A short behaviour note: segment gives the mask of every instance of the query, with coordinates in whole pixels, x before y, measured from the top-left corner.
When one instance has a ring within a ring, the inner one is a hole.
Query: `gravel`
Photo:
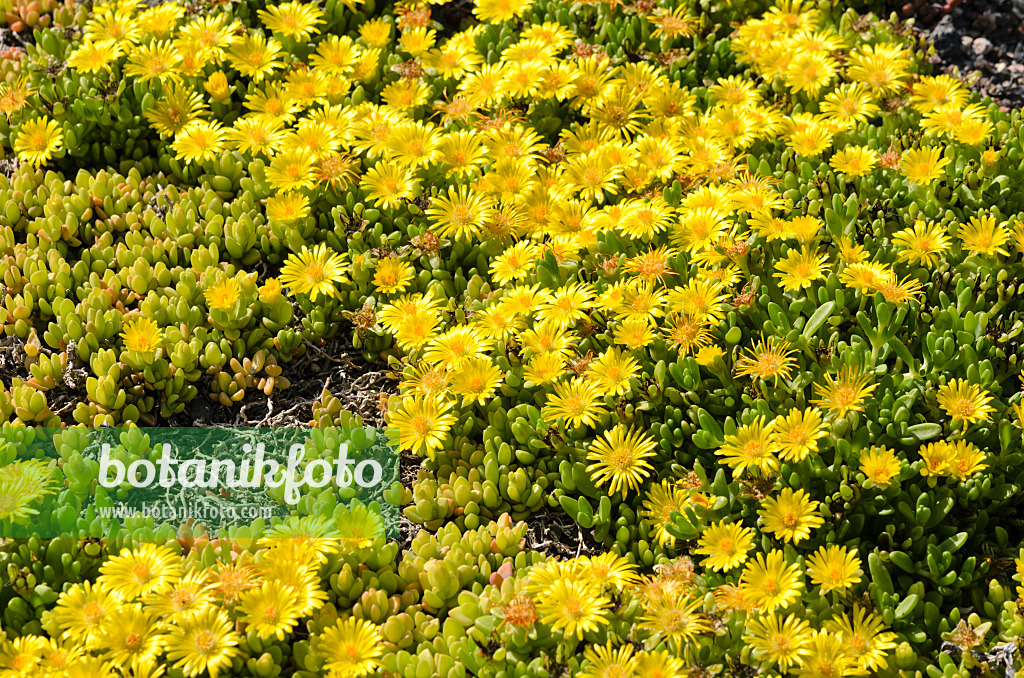
[[[911,2],[897,2],[892,5],[904,18],[915,17],[915,28],[932,41],[937,51],[932,59],[938,73],[959,74],[963,77],[976,70],[980,76],[973,87],[982,94],[991,96],[1003,110],[1024,107],[1024,0],[945,0],[915,0]]]

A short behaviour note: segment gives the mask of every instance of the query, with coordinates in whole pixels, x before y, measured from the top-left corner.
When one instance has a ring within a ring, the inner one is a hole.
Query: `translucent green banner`
[[[171,536],[229,536],[252,537],[285,533],[307,515],[322,519],[313,522],[334,536],[368,538],[398,535],[399,510],[385,499],[399,480],[399,458],[394,431],[369,427],[343,428],[281,427],[269,428],[215,427],[171,428],[49,428],[0,427],[0,537],[62,537],[95,538],[121,536],[164,538]]]

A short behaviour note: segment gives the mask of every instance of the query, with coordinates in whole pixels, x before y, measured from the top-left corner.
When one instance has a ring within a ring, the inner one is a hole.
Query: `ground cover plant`
[[[1018,110],[1004,110],[951,75],[933,73],[929,45],[898,20],[861,3],[483,0],[473,3],[284,2],[77,3],[10,0],[0,66],[0,270],[2,285],[0,525],[8,536],[44,525],[68,536],[0,540],[0,676],[618,676],[1012,676],[1022,665],[1024,542],[1021,525],[1024,327],[1024,127]],[[391,426],[404,453],[404,478],[383,496],[405,515],[400,539],[360,537],[381,520],[379,501],[340,506],[330,488],[305,495],[294,517],[211,534],[193,524],[169,533],[140,517],[98,541],[74,517],[81,505],[111,500],[88,479],[97,461],[84,453],[84,427],[125,426],[124,461],[148,454],[145,426],[191,423],[313,424],[323,445],[356,424]],[[29,452],[37,426],[61,427],[58,464],[44,464]]]

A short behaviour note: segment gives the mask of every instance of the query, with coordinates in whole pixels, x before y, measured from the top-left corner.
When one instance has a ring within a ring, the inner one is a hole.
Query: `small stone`
[[[1007,64],[1004,62],[998,62],[995,66],[995,70],[997,73],[1001,73],[1005,71],[1007,68]]]
[[[971,49],[976,56],[982,56],[988,53],[993,47],[991,41],[984,37],[980,37],[972,41]]]
[[[961,36],[961,46],[965,52],[971,51],[974,39],[967,35]]]
[[[947,53],[956,49],[960,46],[958,34],[951,17],[947,15],[940,20],[931,31],[931,38],[935,46],[938,51]]]

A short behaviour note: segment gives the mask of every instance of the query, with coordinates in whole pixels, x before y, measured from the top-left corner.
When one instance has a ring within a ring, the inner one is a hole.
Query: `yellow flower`
[[[986,469],[987,465],[983,463],[986,454],[969,441],[960,440],[953,442],[947,442],[951,452],[951,457],[947,462],[948,472],[962,481],[967,479],[977,472]]]
[[[878,157],[877,153],[870,148],[859,146],[850,146],[835,153],[830,160],[830,166],[836,171],[849,176],[859,177],[870,173],[876,166]]]
[[[194,120],[175,135],[175,139],[172,145],[177,158],[183,160],[187,163],[212,161],[218,159],[225,149],[225,139],[226,131],[221,128],[220,123],[200,120]]]
[[[912,228],[901,230],[893,235],[893,242],[900,246],[901,250],[897,256],[897,260],[912,263],[918,263],[927,267],[934,267],[939,259],[936,255],[944,254],[948,248],[950,240],[942,228],[933,222],[916,221]]]
[[[653,485],[647,493],[647,498],[643,501],[641,515],[646,523],[652,527],[656,538],[659,544],[673,546],[677,539],[668,532],[667,527],[672,524],[671,515],[672,511],[681,511],[689,502],[688,492],[677,485],[666,480]]]
[[[158,327],[155,321],[147,318],[139,318],[126,324],[125,330],[121,335],[126,348],[144,354],[151,354],[161,345],[163,338],[162,332]]]
[[[477,19],[484,22],[498,23],[511,20],[527,11],[533,5],[533,0],[476,0],[473,12]]]
[[[385,257],[377,261],[375,275],[372,282],[375,287],[384,294],[393,294],[403,292],[409,285],[415,275],[412,265],[396,257]]]
[[[433,458],[435,450],[441,449],[444,438],[457,419],[450,411],[453,406],[451,402],[435,398],[429,399],[406,397],[396,407],[389,411],[389,424],[398,430],[400,448]]]
[[[581,639],[585,633],[595,631],[608,623],[608,611],[611,606],[611,601],[603,595],[596,585],[585,579],[567,579],[559,578],[550,584],[542,594],[535,597],[538,612],[543,622],[567,637],[575,636]]]
[[[770,432],[769,439],[772,446],[777,450],[780,458],[787,461],[801,461],[811,454],[817,452],[818,446],[816,441],[826,435],[821,412],[815,408],[804,410],[793,408],[788,415],[778,415],[767,427]]]
[[[209,606],[185,616],[175,624],[170,626],[170,632],[165,638],[165,647],[168,661],[175,662],[175,668],[183,669],[186,676],[196,676],[207,670],[212,678],[217,678],[218,674],[232,665],[232,659],[240,654],[237,646],[243,638],[234,629],[234,623],[223,609]]]
[[[162,593],[172,588],[181,573],[180,555],[166,546],[158,546],[153,543],[145,543],[133,550],[123,548],[118,556],[111,557],[100,569],[103,580],[110,591],[116,595],[129,601],[150,593]]]
[[[938,404],[950,417],[954,426],[961,422],[965,429],[972,423],[989,420],[988,415],[996,411],[989,403],[992,399],[980,386],[961,379],[957,379],[939,387],[937,398]]]
[[[878,614],[869,615],[863,606],[855,605],[852,616],[845,612],[824,622],[824,627],[827,632],[841,638],[848,657],[856,661],[856,665],[860,672],[873,672],[888,668],[886,657],[896,646],[896,634],[885,630],[882,615]]]
[[[1004,224],[997,224],[994,217],[987,215],[980,217],[971,217],[969,224],[960,224],[958,231],[958,236],[962,241],[964,248],[973,254],[983,254],[991,256],[998,254],[1008,256],[1008,252],[1003,246],[1009,241],[1010,235]]]
[[[790,345],[785,340],[779,340],[774,335],[766,338],[762,335],[761,341],[752,349],[748,349],[749,355],[742,357],[736,364],[736,375],[741,376],[751,376],[755,381],[772,379],[777,386],[779,378],[788,379],[791,371],[796,364],[795,360],[790,356],[797,351],[790,350]]]
[[[925,463],[921,470],[921,475],[927,477],[945,475],[949,473],[949,463],[952,457],[954,449],[949,446],[944,440],[936,443],[931,443],[921,448],[919,452]]]
[[[229,310],[233,308],[240,298],[240,292],[238,282],[233,278],[228,278],[218,282],[205,291],[205,298],[210,309]]]
[[[121,51],[120,46],[112,40],[95,41],[86,39],[72,52],[67,61],[68,66],[80,72],[97,73],[108,69],[110,64],[119,58]]]
[[[161,627],[154,619],[147,615],[140,604],[126,604],[113,609],[105,616],[102,626],[102,632],[97,641],[97,647],[104,650],[103,658],[119,666],[125,667],[155,661],[161,652],[164,638]]]
[[[904,153],[900,161],[900,168],[910,181],[923,185],[928,184],[943,175],[943,168],[950,163],[950,159],[942,156],[942,150],[938,148],[926,148],[912,149]]]
[[[820,586],[823,594],[831,591],[844,591],[861,581],[861,560],[852,552],[841,546],[823,546],[808,559],[808,567],[807,572],[811,580],[812,584]]]
[[[843,364],[838,375],[838,379],[833,379],[832,375],[825,374],[825,386],[815,383],[815,389],[819,397],[810,401],[812,404],[820,406],[827,410],[834,416],[840,418],[851,412],[864,410],[863,401],[868,396],[877,388],[877,384],[869,384],[871,378],[869,373],[861,374],[859,369]]]
[[[63,139],[63,133],[56,122],[45,117],[40,117],[23,124],[19,130],[18,135],[14,142],[14,149],[20,160],[37,167],[50,159],[61,147]]]
[[[747,559],[748,552],[754,547],[753,532],[750,528],[746,528],[734,523],[729,523],[723,520],[708,527],[703,533],[699,541],[699,547],[693,553],[709,556],[700,563],[705,567],[709,567],[717,572],[731,570],[743,564]]]
[[[765,476],[778,468],[780,462],[774,455],[768,432],[764,426],[765,416],[754,419],[750,424],[739,427],[734,435],[727,435],[724,444],[717,450],[715,454],[725,457],[724,462],[732,468],[735,476],[741,473],[748,467],[757,469],[761,476]]]
[[[786,564],[782,550],[772,550],[766,555],[757,553],[754,560],[746,564],[740,579],[740,588],[745,597],[752,605],[763,613],[771,612],[780,607],[784,607],[794,602],[800,597],[803,586],[802,573],[796,564]]]
[[[366,620],[350,617],[322,630],[319,638],[320,642],[317,646],[317,654],[326,661],[324,667],[329,675],[342,676],[361,676],[369,674],[382,664],[379,660],[384,648],[378,627]]]
[[[780,278],[782,286],[788,292],[810,287],[812,282],[822,278],[827,258],[827,254],[818,255],[807,246],[801,250],[791,249],[785,258],[775,265],[776,271],[774,277]]]
[[[902,468],[900,461],[895,455],[894,451],[884,446],[879,447],[871,446],[869,450],[861,454],[860,462],[860,471],[866,476],[866,480],[879,486],[888,486],[894,478],[898,476]]]
[[[125,75],[136,77],[140,83],[154,79],[161,81],[168,79],[176,80],[180,77],[174,72],[182,59],[171,41],[155,41],[148,45],[140,45],[133,48],[124,69]]]
[[[640,617],[638,626],[641,630],[649,632],[656,641],[670,641],[675,647],[677,654],[681,654],[684,645],[695,642],[698,635],[709,633],[713,629],[708,620],[700,611],[704,600],[698,596],[691,599],[685,592],[671,589],[659,595],[646,597],[643,604],[644,615]]]
[[[546,404],[543,410],[543,415],[546,421],[554,421],[559,418],[564,418],[571,428],[576,428],[582,426],[591,426],[597,423],[599,417],[605,412],[605,408],[596,385],[582,378],[576,378],[570,381],[559,383],[554,386],[554,393],[548,395]]]
[[[743,641],[753,647],[753,656],[768,662],[777,662],[779,672],[785,673],[793,665],[800,665],[803,658],[810,652],[807,648],[813,633],[807,620],[799,619],[796,614],[791,614],[783,620],[779,614],[770,614],[750,619],[747,624],[747,632],[743,637]]]
[[[302,294],[307,295],[314,302],[319,296],[334,297],[339,294],[335,284],[345,282],[348,268],[346,264],[347,255],[328,250],[326,244],[320,243],[312,249],[304,247],[302,252],[290,255],[283,266],[279,277],[282,284],[288,287],[292,294]]]
[[[259,17],[267,28],[274,32],[299,42],[308,40],[311,36],[320,32],[316,25],[322,22],[323,11],[316,5],[302,2],[285,2],[258,12]]]
[[[252,33],[235,42],[229,52],[229,58],[232,64],[240,74],[251,78],[253,82],[260,82],[275,69],[280,68],[283,64],[279,59],[282,49],[281,44],[275,40],[265,38],[259,33]]]
[[[771,532],[784,541],[796,544],[809,537],[811,529],[821,526],[825,520],[815,513],[820,502],[810,500],[806,491],[802,489],[794,491],[790,488],[784,488],[777,498],[767,498],[758,513],[762,517],[765,531]]]
[[[77,584],[60,594],[53,612],[53,620],[67,640],[95,648],[95,644],[102,632],[102,625],[107,615],[119,606],[121,597],[109,591],[106,587],[106,580],[100,580],[95,583],[87,581]]]
[[[204,84],[204,88],[211,96],[216,101],[223,103],[229,100],[233,89],[229,84],[227,77],[223,71],[216,71],[209,76]]]
[[[301,616],[298,601],[293,591],[276,581],[265,581],[260,587],[250,589],[241,594],[237,610],[241,615],[239,619],[261,639],[275,638],[283,641],[286,634],[290,634]]]
[[[608,494],[614,495],[621,490],[624,497],[629,490],[637,490],[644,478],[648,478],[653,467],[645,459],[654,455],[656,444],[653,438],[639,431],[628,429],[623,424],[618,424],[592,443],[587,454],[587,460],[595,463],[588,465],[587,470],[598,488],[609,482]]]
[[[275,195],[267,199],[266,210],[268,220],[290,223],[309,216],[309,201],[305,195],[295,192],[284,192]]]
[[[583,669],[577,674],[579,678],[605,678],[609,676],[635,676],[639,657],[634,656],[634,647],[630,644],[624,644],[613,650],[612,640],[605,645],[587,645],[584,651],[584,662]]]

